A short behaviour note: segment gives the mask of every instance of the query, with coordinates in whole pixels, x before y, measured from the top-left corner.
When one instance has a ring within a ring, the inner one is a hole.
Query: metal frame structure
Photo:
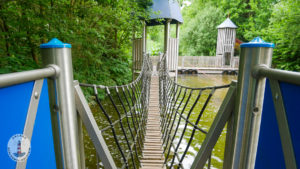
[[[53,68],[47,68],[43,69],[24,72],[7,74],[4,75],[0,75],[0,88],[4,87],[8,87],[10,86],[28,82],[34,81],[33,89],[32,90],[29,105],[27,112],[25,123],[23,130],[23,135],[30,140],[32,139],[33,131],[36,119],[37,111],[39,105],[40,97],[43,86],[44,78],[53,76],[54,77],[57,75]],[[27,164],[27,158],[23,161],[17,161],[15,169],[25,169]]]
[[[234,114],[235,118],[234,131],[235,135],[234,146],[235,144],[234,153],[234,159],[232,165],[236,168],[247,168],[255,164],[256,152],[258,140],[258,135],[260,127],[262,108],[264,98],[265,84],[265,79],[260,79],[258,80],[252,77],[252,69],[258,64],[264,64],[270,67],[271,63],[272,51],[273,47],[245,47],[241,46],[241,51],[239,72],[238,79],[236,105]]]
[[[253,77],[257,79],[268,78],[270,82],[270,84],[272,95],[273,100],[275,108],[276,117],[278,125],[279,132],[282,145],[282,147],[286,168],[293,169],[297,169],[297,164],[293,145],[291,135],[287,118],[286,111],[282,94],[279,83],[279,81],[283,82],[292,83],[290,84],[300,85],[300,74],[299,72],[295,72],[280,70],[269,68],[265,65],[259,65],[253,69]]]
[[[54,65],[50,65],[46,68],[33,70],[21,72],[13,73],[6,74],[0,75],[0,87],[4,87],[11,86],[17,84],[23,83],[31,81],[45,78],[58,76],[59,74],[59,68]]]
[[[104,167],[108,169],[115,169],[117,168],[110,153],[103,137],[100,131],[88,104],[80,87],[78,81],[74,81],[75,95],[75,100],[77,107],[76,105],[79,114],[85,126],[87,131],[91,138],[93,142],[98,155],[103,163]]]
[[[0,88],[31,81],[35,81],[35,83],[24,129],[24,133],[27,137],[31,138],[33,128],[41,89],[43,84],[43,79],[48,77],[48,84],[50,108],[55,154],[57,168],[70,168],[77,169],[82,168],[80,158],[81,154],[79,152],[77,121],[77,115],[75,108],[74,96],[72,82],[73,84],[73,73],[71,57],[71,45],[62,42],[55,38],[48,43],[41,45],[43,62],[45,68],[28,71],[0,75]],[[26,168],[26,162],[24,163],[17,163],[16,168],[20,169],[22,168]]]
[[[81,129],[78,129],[77,116],[75,105],[75,101],[73,85],[73,73],[71,51],[71,45],[62,42],[55,38],[49,42],[40,46],[42,58],[44,66],[51,64],[53,64],[59,67],[60,72],[58,77],[54,79],[49,77],[48,82],[49,98],[51,115],[52,127],[54,139],[54,143],[56,156],[57,166],[62,166],[65,168],[70,168],[77,169],[81,168],[81,158],[79,142],[78,133]]]
[[[33,132],[36,116],[40,98],[39,96],[41,92],[43,85],[43,83],[44,79],[38,79],[40,80],[35,80],[35,82],[33,88],[29,106],[27,115],[24,128],[23,135],[24,135],[30,140],[31,140]],[[16,169],[26,169],[27,159],[23,162],[17,162]]]
[[[77,81],[73,82],[73,73],[71,57],[71,45],[63,43],[56,39],[52,39],[49,43],[41,45],[43,63],[46,68],[2,75],[0,75],[0,88],[27,82],[36,81],[32,92],[30,104],[24,129],[24,133],[30,140],[32,133],[40,94],[44,78],[48,78],[48,82],[49,98],[54,145],[56,164],[57,168],[85,168],[85,161],[83,144],[82,121],[85,126],[96,148],[98,155],[106,168],[117,168],[102,136],[101,133],[108,129],[99,130],[94,118]],[[126,117],[129,126],[128,118],[136,117],[134,124],[136,135],[131,145],[129,145],[128,138],[126,138],[130,151],[132,162],[135,163],[132,156],[134,151],[133,146],[137,152],[136,144],[139,143],[139,149],[141,149],[143,140],[145,119],[147,118],[147,106],[149,102],[149,84],[152,66],[149,56],[144,56],[142,71],[135,81],[125,86],[104,86],[91,85],[94,89],[97,98],[97,87],[104,88],[109,95],[111,90],[120,91],[119,100],[124,103],[123,107],[124,111],[128,111],[125,116],[120,116],[120,123]],[[21,169],[26,168],[26,161],[17,163],[16,169]],[[131,159],[126,154],[126,164],[120,168],[130,168],[127,159]],[[122,101],[121,96],[122,92],[126,96],[130,96],[130,99]],[[110,124],[113,125],[117,124],[117,121]],[[131,107],[129,110],[124,105]],[[115,101],[111,98],[112,104]],[[119,112],[119,108],[114,108]],[[137,153],[137,158],[140,158]],[[85,86],[85,84],[80,85]]]
[[[297,167],[287,120],[279,85],[278,81],[282,81],[294,84],[300,85],[300,73],[280,70],[270,68],[273,48],[274,48],[274,44],[265,42],[258,37],[249,42],[241,45],[241,58],[239,70],[238,85],[238,91],[236,101],[236,107],[234,116],[233,133],[234,140],[232,140],[233,148],[231,152],[232,160],[229,165],[233,168],[239,168],[252,169],[255,165],[260,128],[264,97],[266,78],[269,78],[273,97],[281,140],[282,143],[286,168],[297,168]]]

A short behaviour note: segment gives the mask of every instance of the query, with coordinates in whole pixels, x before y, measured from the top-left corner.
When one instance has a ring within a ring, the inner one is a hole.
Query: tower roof
[[[236,29],[237,27],[228,17],[225,21],[218,26],[217,25],[218,30],[220,28],[232,28]]]
[[[149,10],[151,10],[150,20],[148,22],[147,20],[147,25],[151,26],[152,25],[160,25],[165,23],[167,19],[172,19],[171,24],[179,23],[183,23],[183,19],[180,11],[180,7],[177,1],[175,0],[153,0],[152,5]],[[160,21],[159,23],[159,19],[162,19],[161,23]]]

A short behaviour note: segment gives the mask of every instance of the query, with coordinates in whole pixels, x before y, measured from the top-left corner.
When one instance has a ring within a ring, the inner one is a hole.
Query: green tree
[[[122,0],[115,1],[111,0],[66,0],[62,1],[46,0],[15,0],[11,1],[0,1],[0,73],[5,73],[26,70],[40,67],[40,52],[39,45],[46,42],[55,37],[61,40],[72,44],[72,52],[75,78],[82,82],[110,85],[126,83],[131,80],[130,62],[131,52],[131,38],[134,29],[138,31],[142,30],[141,27],[140,17],[147,18],[147,14],[144,7],[151,3],[151,0],[136,1]]]
[[[264,33],[263,33],[267,28],[269,24],[269,20],[271,16],[272,11],[272,7],[276,4],[277,0],[236,0],[230,1],[226,0],[222,0],[221,2],[221,6],[220,7],[224,13],[229,15],[231,20],[237,24],[239,28],[237,30],[237,37],[242,40],[245,41],[249,41],[258,36],[262,36]]]
[[[276,45],[273,56],[273,63],[277,68],[289,70],[300,71],[300,1],[286,0],[280,2],[274,6],[271,19],[270,20],[270,24],[267,30],[267,34],[266,38],[270,41],[275,43]]]
[[[181,51],[180,55],[213,55],[215,50],[215,41],[217,38],[215,30],[208,24],[214,24],[216,20],[212,19],[211,17],[223,16],[222,22],[224,20],[226,15],[229,15],[231,20],[238,26],[236,37],[246,42],[251,40],[255,37],[260,36],[267,41],[275,43],[276,45],[273,56],[273,64],[276,68],[291,70],[300,71],[300,54],[299,50],[300,42],[299,38],[300,30],[299,21],[300,23],[300,2],[291,0],[219,0],[221,1],[211,0],[206,1],[202,0],[188,0],[193,4],[187,7],[184,7],[182,12],[185,22],[182,28],[182,37],[180,45]],[[209,11],[208,8],[212,8]]]
[[[200,55],[204,56],[211,56],[215,55],[216,48],[217,32],[217,27],[222,21],[224,19],[222,11],[209,3],[203,5],[202,3],[197,3],[183,9],[189,12],[183,13],[185,22],[182,28],[180,47],[181,47],[181,53],[179,54],[194,56]]]

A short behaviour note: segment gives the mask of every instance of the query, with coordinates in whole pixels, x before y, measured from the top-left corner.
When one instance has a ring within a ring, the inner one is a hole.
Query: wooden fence
[[[220,68],[224,67],[229,68],[238,68],[239,66],[239,57],[233,57],[231,61],[231,65],[223,65],[223,62],[222,57],[210,56],[179,56],[178,59],[178,68],[190,67],[205,68]],[[152,62],[153,62],[155,66],[156,64],[159,60],[159,56],[151,56]]]
[[[143,39],[141,38],[137,38],[133,40],[133,70],[141,70],[142,63],[143,59],[142,54],[143,56]]]
[[[233,57],[230,65],[224,65],[223,63],[223,59],[222,57],[210,56],[179,56],[178,61],[178,67],[182,68],[185,67],[199,67],[218,68],[225,67],[238,68],[239,62],[239,57]]]

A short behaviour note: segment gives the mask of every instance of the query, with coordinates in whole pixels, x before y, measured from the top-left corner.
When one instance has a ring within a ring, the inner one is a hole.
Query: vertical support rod
[[[143,33],[142,37],[143,41],[143,57],[146,53],[147,47],[146,48],[147,36],[147,28],[146,23],[147,22],[143,21]],[[143,58],[142,59],[143,61]]]
[[[132,42],[132,81],[134,81],[135,66],[135,61],[136,63],[135,56],[135,39],[136,41],[135,36],[135,27],[133,27]]]
[[[169,46],[170,32],[170,24],[171,20],[169,19],[167,20],[166,21],[166,22],[164,26],[165,30],[164,28],[164,52],[166,55],[166,60],[168,63],[168,54],[169,48],[168,50]]]
[[[82,119],[81,119],[79,114],[77,114],[78,126],[77,125],[78,131],[79,146],[80,160],[81,169],[85,169],[86,168],[85,165],[85,158],[84,143],[84,137],[83,130]]]
[[[167,94],[166,91],[167,91],[166,86],[167,85],[166,78],[166,74],[168,70],[168,63],[169,57],[168,53],[169,49],[168,50],[169,46],[170,32],[170,24],[171,20],[169,19],[167,19],[164,28],[165,28],[164,31],[164,51],[165,59],[163,63],[164,63],[164,67],[163,82],[163,104],[165,107],[166,103],[167,96],[165,95]]]
[[[232,113],[229,118],[227,122],[227,127],[226,140],[225,145],[224,158],[223,169],[230,169],[232,164],[231,158],[232,158],[234,143],[234,137],[233,133],[234,123],[234,117],[233,113]]]
[[[176,63],[175,70],[175,82],[177,82],[178,69],[178,65],[179,51],[179,37],[180,25],[178,21],[176,24],[176,37],[177,41],[176,52],[176,56],[175,65]]]
[[[232,43],[231,52],[230,67],[233,68],[234,64],[233,66],[234,62],[234,51],[236,36],[236,29],[231,30],[233,31],[232,34],[233,38],[232,36],[232,41],[231,45]]]
[[[53,104],[50,105],[51,109],[51,114],[57,117],[56,119],[52,119],[55,124],[59,120],[59,129],[60,135],[55,138],[60,137],[62,151],[63,165],[65,169],[81,169],[80,158],[80,152],[78,135],[77,120],[77,115],[75,107],[74,91],[73,84],[73,73],[71,53],[71,45],[62,42],[55,38],[49,42],[45,44],[40,45],[43,62],[44,66],[51,64],[57,65],[60,70],[59,76],[55,79],[48,79],[49,91],[50,99],[56,99],[49,101]],[[59,133],[52,133],[56,135]]]
[[[233,155],[232,168],[237,169],[241,168],[246,169],[253,169],[254,167],[256,156],[261,117],[264,96],[265,86],[265,78],[256,79],[252,76],[253,70],[256,66],[260,64],[264,64],[269,68],[271,64],[272,55],[274,44],[265,42],[261,39],[258,36],[249,43],[245,43],[241,45],[241,55],[240,60],[238,80],[237,91],[237,101],[234,114],[234,146]]]

